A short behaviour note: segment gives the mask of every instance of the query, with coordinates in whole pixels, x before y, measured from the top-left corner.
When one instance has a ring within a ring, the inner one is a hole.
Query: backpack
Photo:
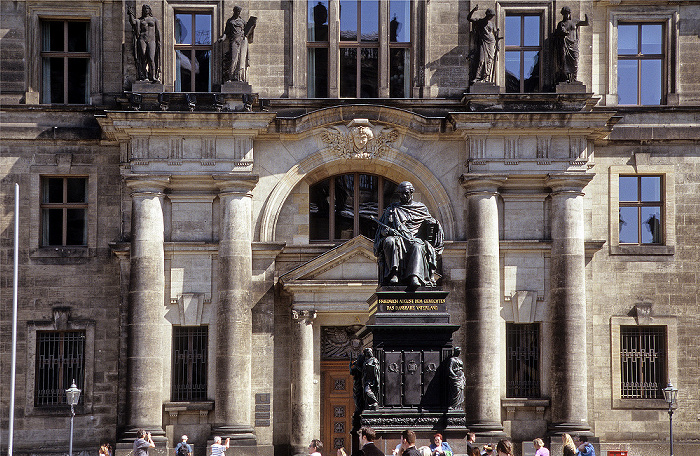
[[[177,456],[188,456],[189,454],[189,452],[188,445],[182,444],[178,449],[176,455]]]

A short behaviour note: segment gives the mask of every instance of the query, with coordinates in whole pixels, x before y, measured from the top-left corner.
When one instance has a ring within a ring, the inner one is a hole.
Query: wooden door
[[[322,361],[321,366],[322,387],[321,392],[322,414],[321,439],[324,445],[324,456],[335,456],[337,448],[344,447],[350,455],[351,442],[352,416],[355,410],[353,395],[353,378],[349,372],[349,361],[343,360]]]

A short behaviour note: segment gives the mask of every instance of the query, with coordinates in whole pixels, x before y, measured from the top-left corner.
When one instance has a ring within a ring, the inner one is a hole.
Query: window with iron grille
[[[88,206],[87,195],[87,177],[43,177],[42,182],[41,216],[42,222],[42,246],[74,246],[87,245],[87,210]]]
[[[66,391],[74,381],[79,389],[84,390],[85,354],[85,331],[41,331],[37,333],[36,370],[35,377],[34,406],[53,406],[66,404]],[[83,404],[83,394],[78,402]]]
[[[172,387],[172,401],[201,401],[206,400],[207,390],[207,362],[208,340],[208,326],[173,326]]]
[[[506,373],[506,397],[540,398],[540,368],[539,327],[538,323],[526,324],[506,323],[507,358]]]
[[[620,330],[621,344],[620,348],[621,364],[621,399],[664,399],[662,388],[665,386],[666,372],[666,328],[662,326],[622,326]]]

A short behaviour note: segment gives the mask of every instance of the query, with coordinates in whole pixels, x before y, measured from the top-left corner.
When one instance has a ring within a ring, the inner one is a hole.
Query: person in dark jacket
[[[383,452],[373,443],[376,438],[376,432],[370,427],[362,427],[360,430],[360,442],[361,444],[360,455],[365,456],[385,456]]]

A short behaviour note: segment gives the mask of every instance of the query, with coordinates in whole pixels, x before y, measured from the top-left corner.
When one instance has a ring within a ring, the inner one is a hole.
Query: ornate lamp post
[[[669,413],[670,433],[670,456],[673,456],[673,429],[672,422],[673,408],[676,403],[678,389],[672,386],[670,380],[667,387],[663,389],[664,396],[665,402],[669,404],[669,408],[668,413]]]
[[[70,404],[71,410],[70,430],[69,449],[69,456],[72,456],[73,442],[74,417],[75,415],[74,406],[78,404],[79,398],[82,391],[76,386],[75,379],[70,388],[66,390],[66,395],[67,403]]]

